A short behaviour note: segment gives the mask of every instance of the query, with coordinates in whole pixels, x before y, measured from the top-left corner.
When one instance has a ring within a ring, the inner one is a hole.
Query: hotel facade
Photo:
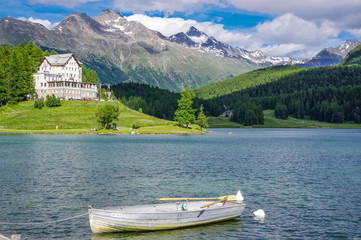
[[[94,99],[98,97],[98,87],[96,83],[90,83],[82,82],[82,65],[73,54],[60,54],[44,57],[37,69],[37,73],[33,74],[35,86],[35,90],[39,98],[54,94],[57,97],[59,97],[64,100],[69,100]]]

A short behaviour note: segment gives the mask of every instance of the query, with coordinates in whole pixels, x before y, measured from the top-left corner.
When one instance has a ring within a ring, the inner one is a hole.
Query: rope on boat
[[[62,222],[69,220],[70,220],[82,217],[86,215],[88,215],[88,213],[82,213],[84,214],[76,215],[76,216],[63,219],[53,221],[39,222],[35,222],[19,223],[14,223],[4,222],[0,222],[0,225],[35,225],[50,224]]]

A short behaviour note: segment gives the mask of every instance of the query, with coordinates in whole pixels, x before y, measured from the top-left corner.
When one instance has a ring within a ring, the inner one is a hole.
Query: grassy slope
[[[208,99],[225,95],[230,94],[233,92],[240,91],[250,87],[253,87],[277,80],[287,75],[303,70],[304,69],[299,67],[293,66],[274,66],[276,67],[271,67],[257,70],[239,75],[233,78],[228,79],[221,82],[216,83],[201,87],[194,90],[198,98]]]
[[[262,125],[252,126],[255,128],[315,128],[319,127],[326,128],[361,128],[361,124],[347,123],[337,124],[317,121],[305,119],[299,119],[291,117],[285,120],[282,120],[274,117],[274,110],[264,110],[264,124]],[[210,128],[224,127],[227,128],[235,128],[244,127],[240,124],[231,122],[229,118],[221,117],[216,118],[210,116],[209,121]]]
[[[101,125],[97,121],[95,114],[96,109],[105,102],[64,101],[61,107],[52,108],[44,107],[42,110],[33,108],[33,102],[24,102],[14,105],[10,105],[0,108],[0,132],[56,133],[85,133],[91,128],[96,128],[101,129]],[[116,102],[112,104],[119,104],[120,108],[120,115],[116,125],[121,129],[113,133],[131,133],[131,126],[135,123],[141,126],[138,133],[177,133],[183,134],[192,133],[197,133],[202,132],[196,127],[192,130],[173,126],[172,122],[163,120],[153,117],[131,110],[119,103]],[[108,130],[99,132],[109,133],[114,131]],[[57,125],[59,130],[55,129]]]
[[[218,117],[207,117],[208,119],[208,123],[210,128],[237,128],[244,127],[240,124],[235,122],[229,121],[231,120],[227,117],[222,116]]]

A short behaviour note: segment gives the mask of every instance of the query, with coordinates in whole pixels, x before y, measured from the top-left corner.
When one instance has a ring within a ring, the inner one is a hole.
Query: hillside
[[[91,127],[101,129],[101,125],[97,121],[95,114],[96,108],[106,102],[82,101],[63,101],[61,107],[50,108],[46,107],[42,109],[34,109],[34,102],[23,102],[13,105],[8,105],[0,108],[0,132],[12,132],[45,133],[97,133],[88,131]],[[172,133],[177,134],[198,133],[201,131],[194,129],[195,130],[186,129],[174,126],[172,122],[163,120],[153,117],[132,110],[119,103],[115,102],[112,104],[119,104],[120,108],[120,113],[119,120],[116,122],[121,131],[104,131],[115,133],[132,133],[131,126],[135,124],[140,126],[139,133]],[[58,130],[55,129],[58,125]]]
[[[216,83],[205,86],[195,89],[195,92],[198,98],[208,99],[222,96],[226,95],[246,89],[252,87],[275,81],[290,74],[304,70],[302,68],[294,66],[274,66],[276,67],[271,67],[252,71],[252,72],[245,73],[235,77]]]
[[[361,74],[361,66],[358,65],[326,67],[309,69],[289,74],[275,81],[223,96],[211,99],[220,106],[225,106],[229,109],[235,109],[242,104],[241,111],[247,111],[253,108],[261,106],[263,110],[270,109],[275,109],[276,115],[281,118],[286,118],[289,116],[304,119],[308,117],[313,120],[335,123],[352,122],[361,123]],[[233,116],[237,115],[234,112]]]
[[[340,65],[348,65],[357,64],[361,65],[361,45],[359,45],[359,46],[355,48],[351,51],[349,53],[340,63]]]

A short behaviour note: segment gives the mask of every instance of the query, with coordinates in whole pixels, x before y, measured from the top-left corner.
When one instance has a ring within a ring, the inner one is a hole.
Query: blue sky
[[[165,35],[170,35],[182,31],[186,31],[190,26],[194,26],[207,34],[231,45],[249,50],[260,50],[271,56],[288,56],[300,59],[309,58],[325,47],[333,47],[341,44],[350,39],[361,39],[361,0],[345,0],[341,1],[327,0],[272,0],[142,0],[18,0],[1,0],[0,18],[11,16],[16,18],[40,23],[50,29],[72,12],[85,12],[91,17],[98,16],[103,9],[114,9],[126,16],[129,21],[138,21],[150,28],[159,31]]]

